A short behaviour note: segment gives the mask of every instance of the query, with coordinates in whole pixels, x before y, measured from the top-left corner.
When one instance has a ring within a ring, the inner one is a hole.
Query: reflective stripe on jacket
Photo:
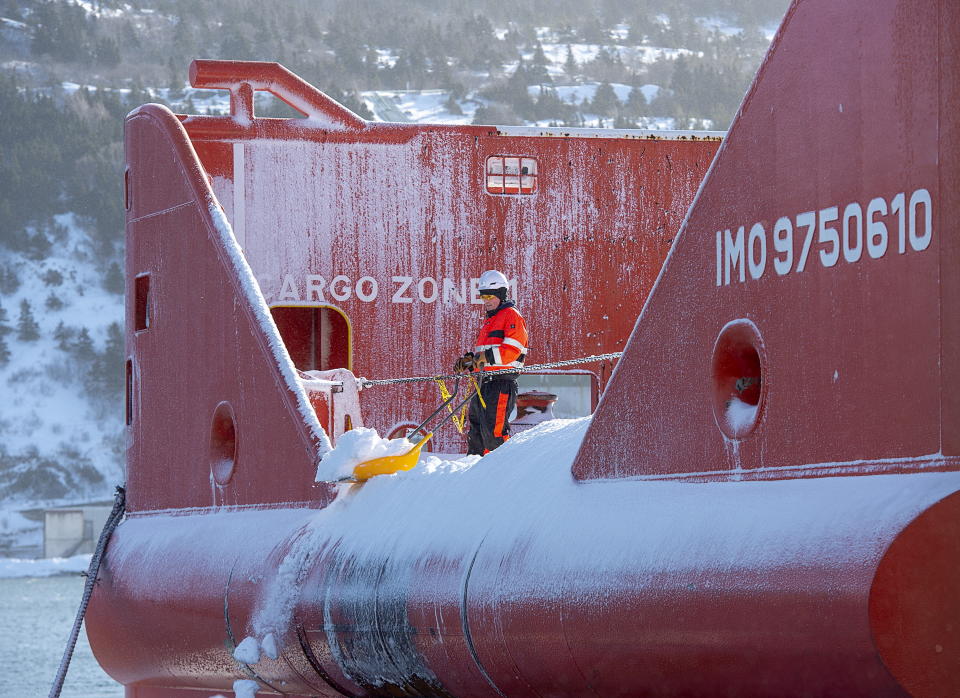
[[[477,339],[474,353],[484,352],[487,363],[483,370],[490,371],[522,367],[528,351],[527,343],[528,337],[524,319],[516,309],[512,300],[508,300],[501,303],[497,309],[488,313]]]

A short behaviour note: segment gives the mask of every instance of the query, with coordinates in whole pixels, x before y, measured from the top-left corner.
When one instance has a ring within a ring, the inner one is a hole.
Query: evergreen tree
[[[74,332],[71,328],[68,328],[61,320],[55,329],[53,336],[57,342],[58,348],[64,351],[70,351],[70,342],[73,338]]]
[[[613,88],[609,82],[603,82],[598,87],[591,103],[591,108],[593,112],[601,116],[612,116],[616,113],[620,103]]]
[[[0,264],[0,294],[8,295],[15,293],[18,289],[21,283],[16,268],[11,264]]]
[[[20,306],[20,314],[18,319],[17,332],[18,339],[22,341],[35,341],[40,337],[39,326],[34,317],[32,309],[27,299],[22,299]]]
[[[6,338],[0,335],[0,366],[6,365],[9,361],[11,357],[11,353],[7,344]]]
[[[579,66],[573,54],[572,48],[570,44],[567,44],[567,51],[564,65],[564,69],[568,76],[574,78],[579,72]]]
[[[48,310],[53,311],[59,310],[64,307],[64,303],[59,296],[51,292],[48,296],[45,301],[45,306]]]
[[[59,270],[51,268],[45,271],[41,278],[46,286],[51,287],[59,287],[63,282],[63,275]]]
[[[124,344],[123,332],[118,323],[114,322],[108,326],[104,352],[94,354],[86,376],[86,384],[88,389],[97,396],[107,398],[118,394],[122,389],[122,376],[121,369],[123,360]]]
[[[111,262],[104,276],[103,284],[105,289],[109,292],[119,295],[123,295],[125,288],[125,280],[120,265],[116,262]]]
[[[462,115],[463,113],[462,109],[459,104],[455,98],[453,93],[451,92],[448,97],[444,105],[448,112],[452,114],[458,115]]]
[[[537,41],[535,51],[529,67],[527,71],[527,84],[553,84],[548,70],[549,62],[545,55],[541,42]]]
[[[92,340],[86,327],[82,327],[77,337],[71,348],[75,357],[82,361],[88,361],[94,357],[96,353],[93,344]]]
[[[648,109],[648,103],[643,92],[639,86],[634,86],[629,93],[625,108],[625,112],[632,117],[646,116]]]
[[[0,305],[0,338],[2,338],[13,331],[13,330],[8,323],[8,316],[6,308]]]

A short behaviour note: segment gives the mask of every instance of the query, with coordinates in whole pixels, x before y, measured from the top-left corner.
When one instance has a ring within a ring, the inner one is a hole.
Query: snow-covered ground
[[[62,574],[75,574],[88,570],[92,554],[82,554],[66,558],[30,559],[4,558],[0,556],[0,578],[47,577]]]

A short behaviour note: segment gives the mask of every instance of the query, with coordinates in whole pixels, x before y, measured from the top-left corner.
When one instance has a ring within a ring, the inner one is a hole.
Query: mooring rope
[[[540,370],[552,368],[604,361],[621,357],[623,352],[614,352],[612,353],[602,354],[542,364],[527,366],[520,369],[512,368],[493,371],[485,371],[481,374],[485,377],[494,376],[498,373],[514,373],[535,370]],[[373,380],[362,378],[357,379],[358,385],[362,388],[384,385],[455,379],[459,374],[448,374],[450,375],[413,377]]]
[[[101,533],[97,546],[93,554],[87,572],[84,592],[78,612],[53,685],[49,694],[49,698],[59,698],[67,672],[75,647],[88,604],[95,585],[102,557],[112,533],[122,518],[125,510],[125,489],[119,485],[116,489],[114,506]]]

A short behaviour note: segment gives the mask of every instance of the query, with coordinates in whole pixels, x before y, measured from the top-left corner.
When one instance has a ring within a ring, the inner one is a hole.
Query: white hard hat
[[[502,289],[507,290],[509,285],[507,279],[501,272],[494,270],[488,270],[481,275],[478,286],[480,293]]]

